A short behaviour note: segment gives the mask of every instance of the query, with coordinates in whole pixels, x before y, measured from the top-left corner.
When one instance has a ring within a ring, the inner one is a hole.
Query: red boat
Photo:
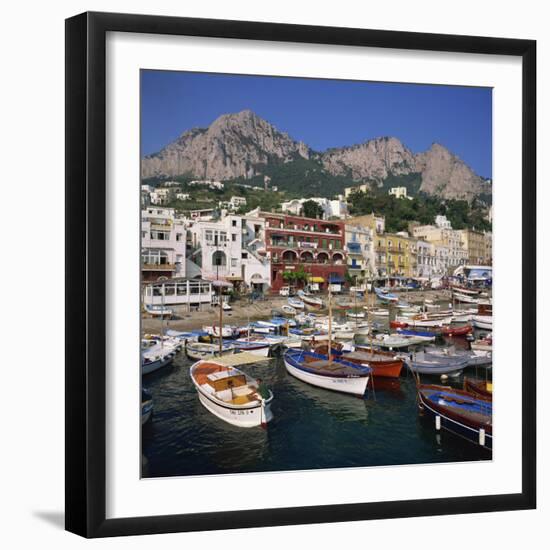
[[[403,365],[403,361],[395,356],[392,352],[387,352],[366,347],[356,347],[356,351],[352,352],[343,352],[341,344],[333,343],[331,349],[333,355],[342,357],[346,361],[356,364],[369,366],[372,370],[372,377],[395,378],[399,378]],[[328,344],[321,344],[315,347],[315,353],[327,355],[328,351]]]
[[[401,321],[394,320],[389,322],[389,324],[391,328],[406,328],[408,325],[408,323]]]
[[[358,346],[354,352],[344,354],[345,360],[357,364],[367,364],[372,370],[372,377],[399,378],[403,365],[403,360],[398,358],[391,352],[382,351],[367,347]]]
[[[469,378],[465,378],[463,384],[463,389],[468,392],[477,396],[487,399],[492,400],[492,394],[493,392],[492,383],[484,380],[477,380]]]
[[[464,336],[470,334],[472,331],[472,327],[469,325],[462,326],[455,327],[449,326],[443,326],[441,329],[442,334],[448,336]]]

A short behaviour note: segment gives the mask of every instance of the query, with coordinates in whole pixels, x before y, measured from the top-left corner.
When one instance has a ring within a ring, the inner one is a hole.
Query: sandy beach
[[[223,324],[245,325],[250,321],[264,319],[271,316],[271,311],[278,308],[287,303],[287,297],[269,296],[265,300],[250,303],[245,299],[237,300],[231,303],[232,311],[223,311]],[[182,331],[198,329],[205,325],[217,323],[219,319],[219,310],[215,308],[190,313],[177,308],[172,308],[174,312],[174,318],[170,320],[164,320],[164,327]],[[425,291],[410,291],[400,292],[400,298],[412,304],[421,304],[425,300],[442,301],[451,299],[451,291],[443,290],[427,290]],[[142,334],[153,333],[159,333],[161,328],[161,320],[144,315],[142,319]],[[338,308],[337,301],[354,301],[348,294],[333,296],[335,312]],[[326,302],[326,295],[320,297]],[[380,305],[379,301],[376,306]]]

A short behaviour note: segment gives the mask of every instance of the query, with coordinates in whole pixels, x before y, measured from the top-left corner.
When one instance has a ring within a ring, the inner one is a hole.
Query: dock
[[[236,367],[265,361],[269,361],[272,357],[265,357],[254,354],[250,352],[241,352],[239,353],[231,354],[212,358],[216,363],[221,364],[228,367]]]

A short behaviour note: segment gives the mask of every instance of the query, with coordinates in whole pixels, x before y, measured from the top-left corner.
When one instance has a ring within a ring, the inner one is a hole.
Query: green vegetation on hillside
[[[376,190],[369,193],[358,192],[351,195],[348,200],[351,216],[360,216],[374,212],[386,217],[386,231],[390,232],[407,231],[410,222],[416,221],[423,225],[433,224],[436,215],[444,213],[450,221],[454,229],[475,228],[479,230],[491,230],[491,224],[485,218],[488,209],[483,202],[474,200],[470,206],[467,201],[454,199],[444,200],[421,193],[417,196],[410,200],[405,198],[398,199],[382,190]]]

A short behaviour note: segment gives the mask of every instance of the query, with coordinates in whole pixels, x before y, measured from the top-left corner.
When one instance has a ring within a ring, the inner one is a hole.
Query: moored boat
[[[164,348],[159,344],[154,345],[156,346],[151,347],[144,351],[142,353],[141,369],[142,375],[150,374],[172,363],[176,353],[173,349]]]
[[[261,383],[253,379],[235,367],[229,367],[211,360],[195,362],[190,368],[191,379],[197,391],[201,404],[211,413],[221,419],[233,425],[248,428],[267,425],[272,419],[271,404],[273,400],[273,393],[269,390],[265,389]]]
[[[303,310],[305,306],[303,301],[299,300],[300,299],[290,297],[287,301],[289,306],[295,309],[302,310]]]
[[[296,315],[297,311],[295,307],[291,307],[293,306],[287,304],[283,304],[281,307],[281,309],[285,314],[290,315]]]
[[[173,315],[173,310],[163,305],[152,305],[144,304],[143,306],[146,313],[147,313],[153,317],[161,317],[165,319],[171,319]]]
[[[151,394],[144,388],[142,388],[141,395],[141,425],[146,424],[150,419],[152,415],[153,409],[153,400]]]
[[[303,291],[299,291],[298,294],[300,298],[304,304],[315,309],[320,309],[325,306],[323,302],[320,298],[304,293]]]
[[[471,333],[473,329],[471,325],[455,326],[450,325],[448,326],[444,326],[440,329],[442,334],[448,336],[464,336]]]
[[[372,376],[375,378],[379,377],[388,378],[399,378],[403,365],[403,360],[390,352],[386,352],[365,346],[356,346],[355,351],[343,354],[341,358],[353,363],[369,366],[372,370]]]
[[[424,351],[421,351],[410,354],[409,356],[403,357],[409,369],[416,373],[432,375],[458,375],[463,369],[467,367],[468,359],[464,357],[456,355],[445,355],[437,353],[429,353]]]
[[[492,315],[474,315],[472,318],[473,326],[480,329],[488,330],[492,330],[493,326],[493,319]]]
[[[465,377],[463,383],[463,389],[468,392],[477,396],[492,400],[493,388],[492,382],[484,380],[478,380]]]
[[[358,365],[339,358],[328,359],[326,356],[303,350],[287,350],[283,356],[285,367],[288,373],[306,383],[326,389],[362,396],[366,390],[371,371],[369,367]]]
[[[420,410],[434,419],[436,429],[444,429],[488,449],[492,449],[492,402],[487,399],[473,395],[463,390],[454,389],[446,386],[418,384],[417,388],[418,396],[418,405]]]
[[[195,342],[187,343],[186,350],[187,356],[191,359],[196,360],[215,357],[220,355],[220,348],[219,344]],[[222,343],[221,355],[234,354],[235,350],[233,344]]]

